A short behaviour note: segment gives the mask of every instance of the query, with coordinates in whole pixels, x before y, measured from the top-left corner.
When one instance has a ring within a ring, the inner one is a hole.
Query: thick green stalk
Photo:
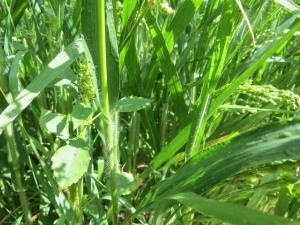
[[[116,185],[116,175],[118,171],[118,155],[116,143],[115,138],[115,133],[113,127],[113,123],[115,120],[113,114],[110,109],[109,97],[108,80],[107,70],[106,47],[106,35],[105,4],[105,0],[97,0],[98,10],[98,28],[99,36],[100,66],[100,75],[102,94],[102,103],[103,123],[105,142],[105,146],[107,153],[107,160],[109,164],[109,184],[111,193],[112,203],[112,208],[113,218],[112,220],[113,224],[117,224],[118,204],[118,199]],[[117,126],[117,124],[114,125]]]
[[[26,225],[28,225],[32,224],[31,219],[31,213],[28,206],[27,199],[25,194],[25,190],[23,186],[21,176],[19,163],[17,153],[16,143],[14,137],[12,124],[9,124],[5,130],[4,132],[6,140],[7,140],[7,145],[12,162],[13,169],[15,176],[15,183],[16,187],[15,187],[18,193],[21,204],[23,211],[26,223]]]

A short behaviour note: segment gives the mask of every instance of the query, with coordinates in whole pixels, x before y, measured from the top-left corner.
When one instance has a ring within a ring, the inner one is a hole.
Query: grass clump
[[[300,80],[297,68],[299,60],[299,7],[295,1],[282,1],[168,0],[160,1],[138,0],[97,0],[22,1],[4,0],[0,2],[0,156],[0,224],[64,224],[68,225],[99,224],[149,224],[153,225],[182,224],[234,224],[239,225],[296,224],[300,218],[299,175],[299,139]]]

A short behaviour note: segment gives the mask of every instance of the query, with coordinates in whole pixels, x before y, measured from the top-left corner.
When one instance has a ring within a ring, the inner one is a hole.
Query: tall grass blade
[[[236,225],[264,225],[268,224],[281,225],[295,225],[300,223],[295,222],[291,222],[278,216],[274,216],[265,214],[249,208],[233,204],[220,202],[215,200],[203,198],[193,193],[182,193],[171,197],[171,198],[206,215],[208,215],[220,220],[221,221]],[[237,211],[240,214],[237,217]]]

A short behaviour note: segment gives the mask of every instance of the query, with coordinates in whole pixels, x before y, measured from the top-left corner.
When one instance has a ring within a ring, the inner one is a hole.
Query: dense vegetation
[[[160,225],[179,224],[293,225],[300,224],[300,166],[300,125],[299,121],[300,97],[299,47],[300,43],[300,8],[296,0],[57,0],[0,0],[0,224],[38,224],[42,225],[63,224],[142,224]]]

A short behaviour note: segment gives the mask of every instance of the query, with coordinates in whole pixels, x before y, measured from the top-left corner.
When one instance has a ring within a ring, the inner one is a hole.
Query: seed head
[[[79,75],[78,73],[79,80],[79,84],[78,84],[81,94],[83,102],[88,102],[92,101],[95,97],[96,96],[94,88],[92,81],[91,70],[90,62],[88,61],[86,57],[84,57],[81,61],[79,65]]]

